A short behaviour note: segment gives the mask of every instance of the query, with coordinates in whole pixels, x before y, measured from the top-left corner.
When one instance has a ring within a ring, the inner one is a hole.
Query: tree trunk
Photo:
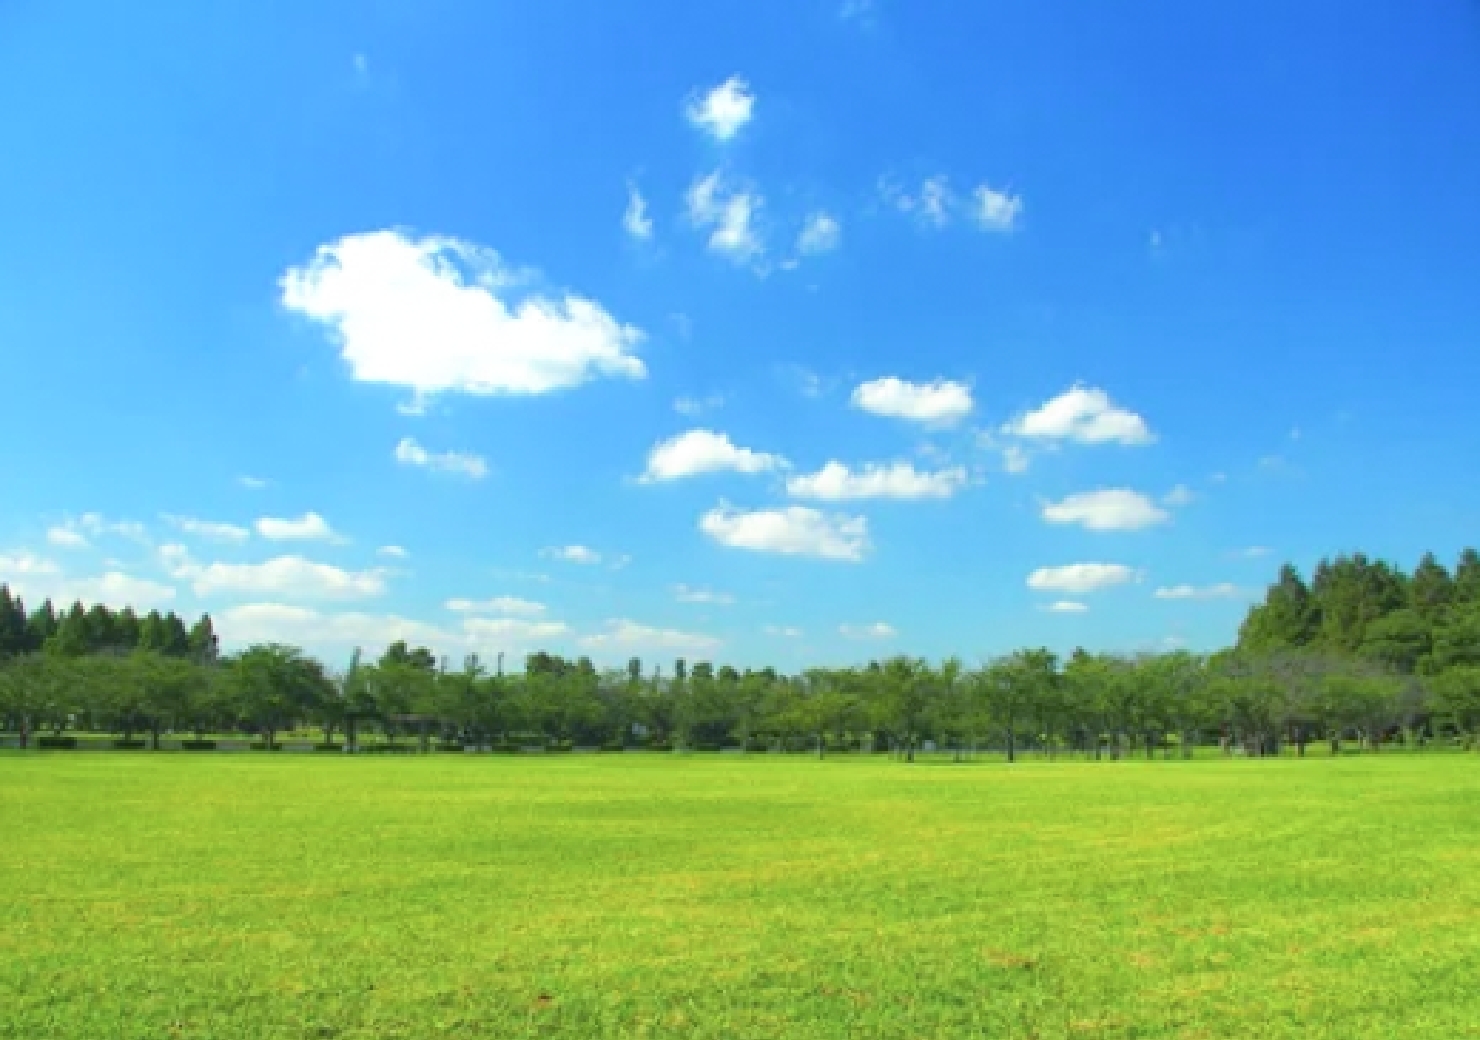
[[[160,729],[157,723],[151,727],[151,750],[156,752],[159,751]]]
[[[1016,757],[1016,749],[1013,728],[1010,723],[1006,733],[1006,742],[1007,760],[1009,764],[1015,763]]]

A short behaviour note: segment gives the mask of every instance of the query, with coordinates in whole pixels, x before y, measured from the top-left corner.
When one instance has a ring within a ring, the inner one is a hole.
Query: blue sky
[[[1480,361],[1480,11],[1472,2],[1140,4],[1135,11],[1070,3],[908,4],[895,0],[706,2],[113,4],[19,0],[0,9],[0,376],[9,434],[0,487],[0,578],[26,593],[213,612],[229,645],[276,638],[340,659],[402,636],[452,655],[547,648],[613,662],[681,656],[790,667],[901,652],[973,659],[1026,644],[1124,650],[1222,646],[1279,562],[1359,549],[1404,563],[1480,541],[1474,389]]]

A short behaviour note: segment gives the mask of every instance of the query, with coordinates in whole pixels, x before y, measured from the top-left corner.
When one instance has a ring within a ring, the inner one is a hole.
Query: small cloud
[[[763,626],[763,633],[774,638],[795,639],[803,638],[804,633],[800,628],[787,626],[769,625]]]
[[[696,418],[708,411],[717,410],[724,406],[724,397],[717,395],[712,395],[706,398],[698,398],[686,396],[677,398],[673,404],[674,410],[679,414],[691,418]]]
[[[876,622],[869,624],[844,624],[839,627],[840,634],[849,640],[888,640],[897,636],[897,630],[886,622]]]
[[[410,437],[401,440],[394,451],[394,458],[400,464],[463,477],[472,480],[481,480],[487,477],[489,469],[485,459],[478,455],[453,451],[438,453],[430,452]]]
[[[687,209],[690,222],[697,228],[709,230],[708,249],[738,265],[747,266],[759,261],[765,253],[765,245],[756,224],[758,215],[764,206],[764,198],[758,193],[729,185],[718,170],[695,181],[687,194]]]
[[[1185,485],[1179,484],[1162,497],[1163,505],[1176,508],[1185,507],[1197,500],[1197,494]]]
[[[1077,383],[1067,391],[1005,426],[1002,432],[1022,438],[1047,441],[1068,440],[1084,444],[1116,443],[1129,446],[1142,446],[1154,443],[1155,437],[1142,417],[1115,405],[1104,391]]]
[[[1215,484],[1221,484],[1226,483],[1227,479],[1226,473],[1222,472],[1215,472],[1209,476],[1209,482]]]
[[[1047,605],[1042,608],[1045,612],[1069,614],[1080,614],[1090,611],[1088,605],[1078,601],[1068,600],[1060,600]]]
[[[1260,559],[1268,557],[1271,553],[1271,548],[1264,546],[1257,545],[1251,546],[1243,550],[1242,554],[1245,558],[1254,559]]]
[[[323,517],[314,512],[308,512],[303,517],[295,519],[273,518],[262,518],[257,521],[255,526],[259,535],[270,541],[311,541],[344,542],[343,538],[337,534]]]
[[[723,642],[708,635],[650,626],[627,620],[619,619],[607,621],[604,632],[583,637],[580,641],[581,646],[592,651],[663,651],[687,653],[710,653],[720,648]]]
[[[169,514],[162,514],[163,520],[184,534],[210,541],[232,544],[240,544],[250,540],[251,533],[248,528],[226,522],[210,521]]]
[[[367,76],[369,72],[369,62],[367,56],[362,53],[357,53],[353,55],[352,62],[353,67],[357,75],[361,77]]]
[[[841,238],[841,226],[835,218],[821,211],[809,215],[797,242],[797,251],[803,255],[816,255],[832,251],[839,246]]]
[[[851,562],[860,562],[869,550],[868,523],[865,517],[827,514],[815,509],[799,506],[745,511],[723,503],[702,516],[699,526],[702,532],[718,543],[730,547],[771,554],[806,556]]]
[[[1302,431],[1300,427],[1296,426],[1291,429],[1289,436],[1291,441],[1299,441],[1302,437]]]
[[[877,9],[876,0],[844,0],[839,9],[839,18],[844,21],[854,22],[867,26],[873,24],[876,17]]]
[[[1076,524],[1092,531],[1127,531],[1138,530],[1163,523],[1170,519],[1170,515],[1144,495],[1124,488],[1071,494],[1061,502],[1047,504],[1043,507],[1042,516],[1046,521],[1056,524]]]
[[[398,545],[387,545],[381,547],[377,550],[378,554],[383,557],[402,560],[409,558],[409,552],[404,548]]]
[[[598,552],[583,545],[571,545],[560,547],[552,547],[542,550],[541,556],[583,566],[592,566],[599,565],[604,557]]]
[[[781,456],[759,452],[733,444],[727,435],[704,429],[694,429],[656,445],[650,453],[645,474],[639,479],[644,483],[656,483],[721,472],[756,474],[784,468],[789,464]]]
[[[1011,475],[1022,475],[1030,469],[1030,457],[1027,451],[1018,445],[1008,445],[1002,449],[1002,463],[1004,471]]]
[[[74,549],[87,548],[90,544],[85,536],[72,526],[51,526],[46,535],[48,543],[59,548]]]
[[[628,182],[628,204],[623,217],[623,227],[627,234],[635,240],[647,242],[653,237],[654,223],[648,214],[646,201],[635,183]]]
[[[672,587],[676,601],[684,603],[723,606],[733,605],[735,601],[734,597],[728,593],[717,592],[707,588],[691,587],[684,584],[678,584]]]
[[[685,116],[693,126],[721,142],[729,141],[752,119],[756,100],[747,82],[737,74],[707,92],[692,96],[685,105]]]
[[[841,462],[831,461],[816,473],[793,476],[787,482],[787,492],[794,497],[836,501],[882,498],[905,500],[950,498],[968,482],[965,468],[959,466],[932,472],[917,471],[909,461],[886,464],[869,463],[856,472]]]
[[[979,225],[984,229],[999,232],[1010,232],[1014,230],[1023,211],[1023,202],[1020,196],[1013,195],[992,188],[985,183],[977,188],[974,196],[975,206],[973,215]]]
[[[42,576],[46,577],[58,575],[61,571],[58,565],[52,561],[27,552],[22,552],[16,555],[8,555],[0,554],[0,578],[11,580],[19,578]]]
[[[1027,580],[1028,587],[1036,591],[1056,591],[1077,595],[1081,595],[1127,583],[1135,579],[1135,572],[1129,567],[1118,564],[1096,563],[1078,563],[1064,566],[1039,568],[1031,573]]]
[[[448,600],[445,605],[446,609],[454,613],[469,614],[491,614],[528,617],[541,616],[547,611],[547,607],[541,603],[509,596],[501,596],[489,600],[479,601],[462,598]]]
[[[237,477],[236,481],[240,487],[252,491],[259,491],[264,490],[271,486],[271,481],[264,478],[246,475]]]
[[[966,384],[942,379],[927,384],[911,383],[895,377],[886,377],[861,384],[855,390],[852,397],[853,406],[874,415],[930,424],[953,425],[970,413],[974,406],[970,389]]]
[[[1206,600],[1243,598],[1247,595],[1244,590],[1230,582],[1200,587],[1186,584],[1174,586],[1157,588],[1154,594],[1155,598],[1163,600]]]

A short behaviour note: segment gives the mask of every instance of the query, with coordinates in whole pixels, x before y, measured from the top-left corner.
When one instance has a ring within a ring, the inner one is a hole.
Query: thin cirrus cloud
[[[977,188],[973,197],[974,206],[973,217],[982,228],[998,232],[1011,232],[1016,228],[1024,207],[1022,197],[995,189],[984,183]]]
[[[1238,586],[1231,583],[1220,583],[1206,586],[1196,586],[1188,584],[1157,588],[1154,594],[1155,598],[1163,600],[1204,600],[1237,599],[1245,597],[1247,593]]]
[[[604,558],[602,554],[584,545],[576,544],[564,546],[550,547],[542,550],[541,556],[547,558],[583,566],[595,566],[600,564]]]
[[[377,551],[380,556],[393,559],[398,559],[403,560],[409,558],[409,553],[403,546],[391,544],[380,547]]]
[[[830,461],[815,473],[795,476],[787,481],[787,490],[793,497],[830,501],[877,499],[913,500],[950,498],[968,482],[965,467],[954,467],[932,472],[916,470],[910,462],[896,462],[888,464],[867,464],[855,472],[842,462]]]
[[[258,535],[270,541],[313,541],[340,542],[344,540],[321,515],[311,511],[298,518],[275,518],[267,517],[259,519],[255,525]]]
[[[650,452],[646,470],[640,480],[644,483],[657,483],[722,472],[732,472],[750,475],[773,471],[787,467],[787,461],[780,456],[736,446],[727,435],[706,429],[694,429],[659,443]]]
[[[90,543],[85,535],[74,527],[63,525],[57,525],[48,529],[46,536],[48,543],[58,548],[71,549],[79,549],[88,547]]]
[[[673,593],[676,600],[681,603],[724,606],[729,606],[735,604],[735,599],[732,595],[700,587],[692,587],[681,583],[673,586]]]
[[[722,641],[709,635],[651,626],[624,619],[615,619],[607,622],[603,631],[582,637],[579,641],[583,648],[594,651],[667,651],[693,653],[709,653],[722,647]]]
[[[894,377],[885,377],[860,384],[854,391],[851,401],[854,407],[875,415],[927,424],[952,425],[969,415],[974,406],[970,388],[963,383],[940,379],[927,383],[913,383]]]
[[[753,119],[756,99],[747,82],[736,74],[710,90],[691,96],[685,106],[685,115],[690,124],[720,142],[730,141]]]
[[[654,223],[648,213],[647,201],[635,183],[628,183],[628,204],[623,216],[623,227],[628,236],[635,240],[644,242],[652,239],[654,231]]]
[[[1127,489],[1110,489],[1072,494],[1060,502],[1045,504],[1042,510],[1042,517],[1051,524],[1076,525],[1095,532],[1134,531],[1162,524],[1170,518],[1170,514],[1142,494]]]
[[[869,550],[868,525],[866,517],[824,513],[814,508],[798,506],[752,510],[745,510],[723,503],[702,516],[699,525],[702,532],[721,545],[763,553],[802,556],[850,562],[860,562]]]
[[[249,540],[252,534],[248,528],[227,522],[203,520],[196,518],[163,513],[162,519],[183,534],[209,541],[231,544],[240,544]]]
[[[840,634],[849,639],[856,640],[888,640],[897,636],[897,630],[890,624],[883,622],[876,622],[868,624],[844,624],[839,627]]]
[[[414,396],[413,410],[433,395],[453,392],[479,396],[544,394],[575,386],[600,376],[630,379],[645,378],[645,365],[633,352],[644,336],[639,329],[619,322],[598,303],[574,294],[543,295],[530,289],[532,274],[508,267],[493,250],[451,237],[413,238],[399,231],[389,230],[348,236],[319,247],[309,263],[289,269],[280,280],[283,307],[326,328],[355,380],[410,389]]]
[[[838,247],[841,241],[841,226],[837,219],[825,212],[818,211],[808,216],[797,241],[797,251],[803,255],[817,255],[833,251]]]
[[[1032,572],[1027,579],[1027,586],[1036,591],[1051,591],[1076,595],[1083,595],[1130,582],[1135,578],[1135,572],[1126,565],[1093,562],[1087,562],[1054,567],[1043,567]]]
[[[754,265],[760,261],[767,249],[758,225],[759,215],[765,204],[764,198],[757,192],[732,184],[717,170],[693,182],[686,196],[688,218],[693,227],[710,232],[706,248],[740,266]]]
[[[111,520],[96,512],[89,512],[50,528],[47,533],[47,543],[60,548],[77,549],[90,547],[91,539],[100,538],[119,537],[147,545],[150,539],[143,523],[131,520]]]
[[[1058,600],[1042,608],[1047,612],[1065,614],[1081,614],[1090,610],[1087,604],[1072,600]]]
[[[1022,438],[1043,441],[1068,441],[1092,445],[1113,443],[1129,446],[1142,446],[1152,444],[1156,438],[1143,418],[1135,413],[1115,405],[1102,389],[1076,384],[1068,390],[1004,426],[1003,432]]]
[[[545,604],[510,596],[501,596],[486,600],[475,600],[460,598],[448,600],[445,605],[446,609],[455,613],[475,615],[482,614],[490,614],[523,617],[536,617],[544,615],[548,609]]]
[[[401,465],[423,468],[434,472],[463,477],[472,480],[482,480],[488,476],[489,468],[485,459],[479,455],[457,451],[431,452],[410,437],[401,439],[394,452],[394,458]]]

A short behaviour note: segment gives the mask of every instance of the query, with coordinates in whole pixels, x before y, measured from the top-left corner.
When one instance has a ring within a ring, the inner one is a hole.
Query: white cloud
[[[494,614],[525,617],[537,617],[546,613],[547,607],[543,604],[510,596],[503,596],[481,601],[467,599],[451,599],[445,605],[449,611],[465,614]]]
[[[227,522],[211,521],[163,513],[162,518],[169,524],[184,534],[210,541],[234,544],[239,544],[250,540],[251,532],[247,528]]]
[[[1002,449],[1002,461],[1004,471],[1011,475],[1021,475],[1029,470],[1031,462],[1030,456],[1025,449],[1018,445],[1008,445]]]
[[[724,397],[717,395],[712,395],[704,399],[686,396],[678,398],[674,401],[673,407],[676,412],[690,418],[696,418],[707,411],[719,409],[724,405]]]
[[[885,640],[894,638],[897,634],[896,628],[882,621],[866,625],[846,624],[840,626],[839,631],[845,638],[857,640]]]
[[[1186,584],[1156,589],[1154,594],[1157,599],[1168,600],[1206,600],[1243,598],[1247,595],[1244,590],[1231,583],[1221,583],[1202,587]]]
[[[735,446],[727,435],[704,429],[695,429],[658,444],[652,449],[642,481],[646,483],[669,481],[693,476],[727,471],[753,475],[787,466],[786,460],[778,456]]]
[[[841,226],[835,218],[825,212],[818,211],[808,216],[797,243],[797,251],[804,255],[815,255],[828,252],[837,248],[841,239]]]
[[[89,546],[88,540],[81,532],[70,526],[54,526],[47,531],[47,541],[54,546],[71,549],[85,548]]]
[[[9,580],[40,576],[52,576],[60,574],[61,570],[56,563],[28,552],[21,552],[15,555],[0,555],[0,577]]]
[[[639,329],[618,323],[601,305],[570,293],[551,298],[528,290],[531,275],[507,268],[494,251],[447,236],[412,239],[394,230],[348,236],[319,248],[309,264],[289,269],[280,280],[283,306],[329,328],[355,380],[410,388],[418,402],[438,393],[538,395],[578,385],[600,375],[636,379],[647,375],[642,361],[631,353],[644,337]]]
[[[623,217],[623,228],[631,238],[640,241],[647,241],[651,239],[654,231],[654,223],[647,211],[647,203],[636,184],[628,183],[628,204]]]
[[[876,415],[918,422],[945,425],[955,424],[971,412],[973,404],[970,388],[962,383],[939,379],[927,384],[911,383],[895,377],[887,377],[860,384],[852,395],[852,406]]]
[[[1162,497],[1162,503],[1170,507],[1184,507],[1193,503],[1197,498],[1197,494],[1185,485],[1179,484]]]
[[[867,464],[857,473],[838,461],[830,461],[817,473],[794,476],[787,481],[787,491],[795,497],[834,501],[880,498],[904,499],[949,498],[967,483],[967,471],[960,466],[932,472],[920,472],[910,462],[896,462],[889,464]]]
[[[798,639],[804,637],[804,632],[800,628],[788,626],[769,625],[765,625],[762,630],[766,635],[777,638],[794,639]]]
[[[184,546],[168,545],[160,547],[161,562],[173,578],[191,581],[197,595],[234,594],[267,595],[295,600],[351,600],[377,597],[386,593],[385,572],[378,570],[355,572],[296,556],[285,556],[254,564],[234,564],[218,562],[203,564],[193,561]]]
[[[1070,600],[1061,600],[1052,603],[1043,608],[1046,612],[1057,613],[1077,614],[1087,612],[1090,608],[1082,602]]]
[[[1251,546],[1242,551],[1242,555],[1246,558],[1251,559],[1261,559],[1267,557],[1272,553],[1269,547],[1255,545],[1257,546]]]
[[[356,612],[324,613],[310,608],[274,602],[258,602],[229,608],[215,615],[224,641],[235,647],[260,642],[285,642],[293,644],[346,650],[351,647],[364,647],[374,652],[398,640],[444,652],[477,652],[490,657],[502,651],[530,650],[569,634],[568,626],[561,622],[474,618],[465,619],[460,628],[452,629],[394,615],[376,615]]]
[[[380,547],[377,551],[379,555],[388,558],[399,559],[403,560],[409,558],[409,553],[405,548],[398,545],[388,545]]]
[[[673,587],[674,599],[684,603],[726,606],[734,604],[735,600],[733,596],[725,593],[718,592],[705,588],[697,588],[682,584],[678,584]]]
[[[603,632],[586,636],[579,640],[582,647],[595,652],[610,651],[666,651],[690,653],[709,653],[722,646],[721,640],[707,635],[654,627],[628,620],[618,619],[608,621]]]
[[[112,571],[95,578],[88,578],[66,583],[64,595],[55,598],[59,601],[80,601],[88,604],[102,603],[118,609],[127,606],[147,608],[173,602],[177,591],[172,587],[156,582],[135,577],[122,572]]]
[[[746,81],[737,75],[705,93],[691,97],[686,106],[685,112],[690,123],[719,141],[729,141],[753,118],[755,98]]]
[[[764,198],[757,193],[727,184],[718,170],[695,181],[688,192],[687,201],[688,217],[695,227],[711,230],[707,248],[739,265],[748,265],[762,256],[766,248],[755,225],[756,216],[764,205]]]
[[[1087,444],[1115,443],[1137,446],[1153,443],[1155,438],[1145,422],[1139,415],[1114,405],[1106,393],[1099,389],[1076,384],[1067,391],[1004,427],[1004,432],[1026,438],[1044,440],[1070,440]]]
[[[272,484],[268,479],[246,475],[237,477],[237,483],[243,488],[247,490],[256,491],[264,490]]]
[[[579,565],[590,566],[599,565],[602,561],[602,555],[594,550],[583,545],[571,545],[560,547],[550,547],[542,550],[541,556]]]
[[[1076,524],[1093,531],[1124,531],[1137,530],[1163,523],[1169,519],[1169,514],[1142,494],[1124,488],[1071,494],[1061,502],[1046,504],[1042,511],[1043,518],[1053,524]]]
[[[1078,595],[1082,595],[1129,582],[1135,578],[1135,571],[1124,565],[1100,563],[1079,563],[1064,566],[1039,568],[1029,575],[1027,583],[1030,588],[1039,591],[1055,591]]]
[[[869,548],[867,518],[824,513],[812,508],[798,506],[748,511],[722,504],[700,518],[700,530],[722,545],[754,551],[786,555],[800,555],[854,562],[861,561]]]
[[[451,451],[440,453],[430,452],[410,437],[401,439],[395,450],[394,457],[399,464],[426,468],[433,471],[479,480],[483,479],[489,474],[489,468],[484,458],[474,454]]]
[[[1002,232],[1010,232],[1015,228],[1023,209],[1022,197],[996,190],[984,183],[976,188],[974,217],[984,229]]]
[[[875,0],[844,0],[839,9],[839,17],[845,21],[856,21],[865,25],[871,25],[875,16],[876,6]]]
[[[323,517],[314,512],[309,512],[299,519],[270,518],[262,518],[257,521],[255,526],[259,535],[271,541],[322,541],[339,542],[343,540],[331,527]]]
[[[939,229],[949,223],[956,201],[948,180],[943,174],[924,179],[916,195],[906,191],[890,178],[881,179],[879,189],[884,201],[902,213],[912,215],[923,224]]]

